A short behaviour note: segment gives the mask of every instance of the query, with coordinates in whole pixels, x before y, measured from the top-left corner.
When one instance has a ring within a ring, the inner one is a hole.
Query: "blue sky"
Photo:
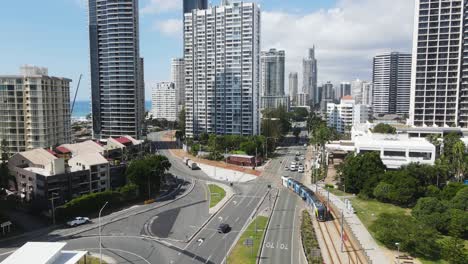
[[[412,11],[406,11],[413,4],[407,5],[411,0],[257,0],[263,10],[262,21],[265,25],[262,29],[262,45],[264,49],[274,47],[286,49],[287,59],[287,71],[300,71],[300,57],[306,54],[306,49],[314,44],[318,45],[317,57],[319,58],[319,81],[324,82],[330,80],[336,83],[351,78],[369,78],[369,61],[376,52],[390,49],[411,50]],[[2,2],[0,54],[0,74],[16,74],[21,64],[30,64],[48,67],[51,75],[70,78],[74,80],[72,92],[74,92],[77,79],[81,72],[84,76],[78,97],[82,101],[90,97],[86,0],[16,0]],[[168,80],[170,75],[170,58],[182,56],[182,40],[180,31],[181,7],[181,0],[140,0],[140,38],[141,54],[145,59],[145,73],[147,96],[155,82]],[[370,14],[370,21],[366,21],[367,12],[372,12],[372,8],[386,8],[386,2],[392,2],[398,8],[387,8],[389,17],[396,15],[403,19],[393,21],[378,17],[378,21]],[[362,44],[356,45],[353,35],[347,32],[354,32],[356,38],[362,39]],[[369,9],[365,14],[358,13],[359,8],[366,8],[366,4]],[[344,33],[333,31],[333,27],[344,28]],[[388,41],[382,40],[377,36],[384,36]],[[216,5],[220,0],[210,1]],[[369,22],[376,25],[366,27]],[[293,37],[284,35],[291,33]],[[346,65],[352,66],[352,71]]]

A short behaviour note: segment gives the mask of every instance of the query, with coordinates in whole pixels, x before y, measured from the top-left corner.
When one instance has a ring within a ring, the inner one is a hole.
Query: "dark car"
[[[222,233],[222,234],[226,233],[230,231],[230,226],[227,224],[223,224],[225,223],[221,224],[220,224],[218,228],[218,233]]]

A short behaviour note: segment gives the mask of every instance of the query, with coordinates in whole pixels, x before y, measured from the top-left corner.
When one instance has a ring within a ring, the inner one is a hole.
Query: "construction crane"
[[[76,100],[80,85],[81,80],[82,78],[82,74],[80,74],[79,79],[75,93],[74,98],[71,109],[71,116],[73,113],[74,107]]]

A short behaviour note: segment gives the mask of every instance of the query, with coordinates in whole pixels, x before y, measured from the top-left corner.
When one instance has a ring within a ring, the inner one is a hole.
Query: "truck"
[[[199,169],[198,164],[191,160],[188,160],[187,163],[187,165],[190,169],[195,170]]]

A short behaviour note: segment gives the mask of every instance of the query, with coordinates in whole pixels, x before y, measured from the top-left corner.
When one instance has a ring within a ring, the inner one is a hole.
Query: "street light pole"
[[[104,208],[107,206],[108,202],[106,202],[100,210],[99,213],[99,250],[100,256],[99,263],[102,264],[102,246],[101,229],[101,214]]]
[[[48,199],[51,200],[52,212],[52,217],[53,225],[57,224],[56,223],[55,210],[55,206],[54,201],[55,199],[59,199],[59,197],[56,197],[58,194],[54,192],[53,194],[52,192],[52,197]]]
[[[398,249],[397,262],[399,264],[400,264],[400,258],[399,260],[400,255],[399,251],[400,253],[400,244],[401,243],[397,242],[394,244],[396,245]]]

